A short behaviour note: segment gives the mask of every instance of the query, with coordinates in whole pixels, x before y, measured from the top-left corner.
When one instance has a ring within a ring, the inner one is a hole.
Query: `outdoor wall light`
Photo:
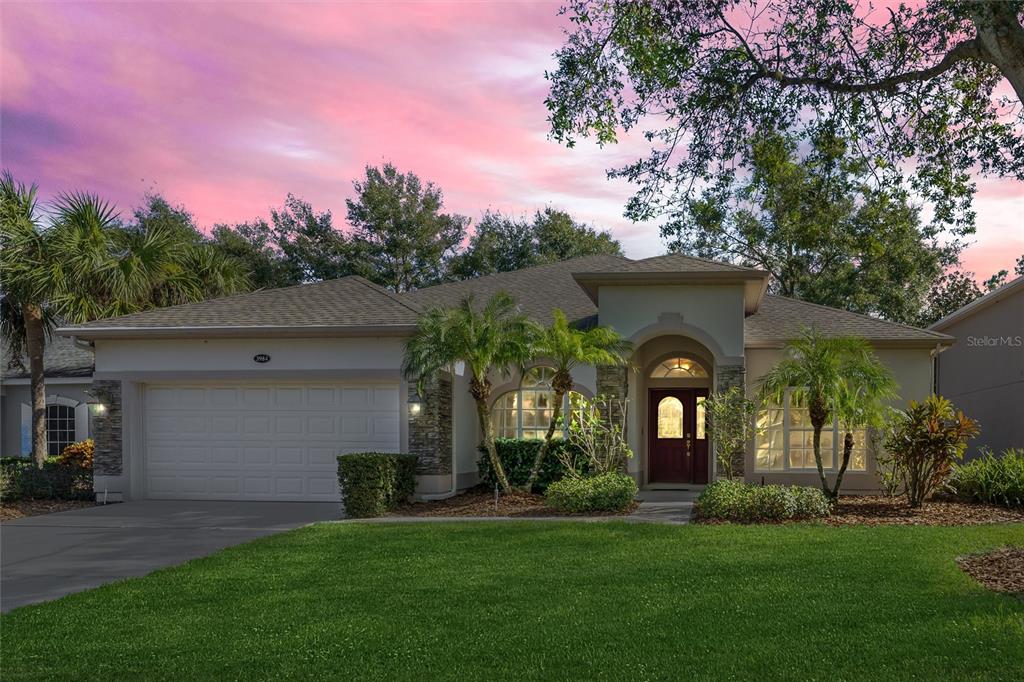
[[[83,391],[90,399],[87,403],[89,415],[94,418],[105,418],[109,412],[108,403],[110,402],[109,397],[104,392],[98,391],[88,391]]]
[[[418,417],[423,413],[424,401],[417,390],[408,400],[409,413],[411,417]]]

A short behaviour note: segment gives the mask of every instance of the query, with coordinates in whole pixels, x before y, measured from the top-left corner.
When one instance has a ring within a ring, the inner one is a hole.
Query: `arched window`
[[[519,389],[503,394],[494,404],[492,411],[492,422],[496,437],[507,438],[544,439],[553,414],[555,395],[552,386],[555,370],[549,367],[537,366],[524,373]],[[584,397],[578,393],[570,392],[565,398],[562,407],[563,416],[571,415],[574,408]],[[558,429],[555,434],[558,438],[564,436],[564,430]]]
[[[662,439],[678,439],[683,437],[684,427],[684,412],[682,402],[676,397],[668,396],[660,400],[657,409],[657,438]]]
[[[692,359],[683,357],[675,357],[664,361],[658,364],[651,372],[650,377],[655,379],[676,378],[707,378],[708,374],[702,365]]]

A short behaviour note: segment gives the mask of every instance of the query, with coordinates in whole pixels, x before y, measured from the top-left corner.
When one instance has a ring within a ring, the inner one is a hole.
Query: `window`
[[[657,410],[657,435],[658,439],[669,438],[682,438],[684,430],[684,415],[683,406],[680,400],[671,396],[660,399]]]
[[[650,377],[655,379],[672,378],[705,378],[709,377],[704,367],[694,360],[682,357],[675,357],[660,363],[652,370]]]
[[[813,448],[813,428],[810,422],[808,409],[792,404],[787,395],[786,406],[769,406],[758,412],[757,424],[761,431],[755,442],[755,470],[760,471],[816,470]],[[820,443],[823,468],[828,471],[836,471],[841,460],[842,436],[837,423],[833,422],[832,426],[822,429]],[[868,431],[860,429],[853,432],[854,446],[848,467],[848,471],[866,471]]]
[[[67,405],[52,404],[47,406],[47,416],[46,423],[48,456],[55,456],[60,455],[66,447],[76,441],[76,417],[75,408]]]
[[[696,439],[701,440],[706,439],[706,414],[705,397],[701,396],[696,398]]]
[[[555,371],[548,367],[539,366],[531,369],[525,373],[519,389],[504,394],[495,402],[492,411],[492,423],[497,437],[508,438],[541,439],[545,437],[554,409],[555,394],[551,385]],[[584,398],[579,393],[570,392],[565,398],[562,408],[563,415],[570,415]],[[555,436],[564,437],[564,429],[557,429]]]

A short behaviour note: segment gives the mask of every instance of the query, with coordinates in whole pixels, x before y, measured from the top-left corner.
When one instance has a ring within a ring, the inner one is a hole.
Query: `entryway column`
[[[421,476],[451,476],[452,418],[452,381],[446,376],[438,376],[425,382],[422,388],[421,398],[423,403],[422,412],[417,416],[409,416],[409,451],[418,457],[417,473]],[[415,383],[409,383],[409,397],[413,396],[417,389]]]

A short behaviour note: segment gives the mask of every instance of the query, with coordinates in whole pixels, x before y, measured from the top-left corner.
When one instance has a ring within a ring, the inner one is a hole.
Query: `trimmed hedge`
[[[568,512],[619,511],[627,509],[633,503],[638,491],[636,481],[630,476],[616,472],[609,472],[598,476],[578,478],[566,478],[553,482],[549,485],[545,494],[545,503],[555,509]]]
[[[986,451],[983,457],[961,464],[954,465],[946,486],[954,495],[967,500],[995,504],[1012,508],[1024,508],[1024,449],[1008,449],[1000,456],[995,456],[991,451]]]
[[[496,439],[496,449],[511,486],[516,487],[524,485],[527,480],[536,455],[542,444],[543,440],[507,439]],[[576,447],[562,439],[552,439],[551,446],[540,471],[538,480],[533,491],[542,492],[553,482],[564,478],[567,473],[559,458],[558,453],[568,447]],[[486,449],[481,445],[479,449],[478,470],[481,483],[491,488],[495,487],[496,481]]]
[[[345,515],[349,518],[364,518],[377,517],[412,499],[415,489],[417,456],[408,454],[366,452],[338,455],[338,476]]]
[[[722,480],[710,484],[700,495],[696,503],[695,514],[701,520],[727,521],[739,523],[750,523],[813,519],[827,517],[830,512],[830,502],[820,489],[811,487],[749,484],[736,481]]]

